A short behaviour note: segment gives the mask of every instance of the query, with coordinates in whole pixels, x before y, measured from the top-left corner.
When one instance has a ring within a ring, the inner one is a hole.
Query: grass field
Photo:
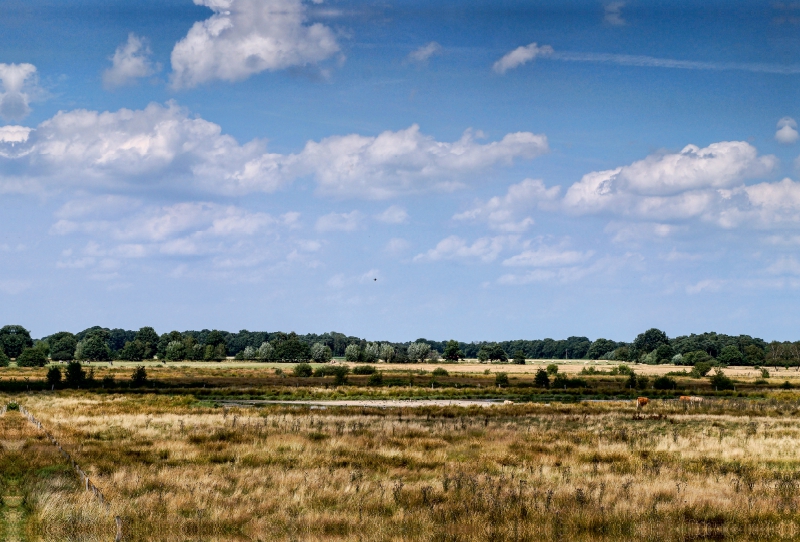
[[[762,401],[721,399],[691,408],[669,401],[655,401],[640,413],[627,402],[497,406],[487,409],[436,408],[396,409],[337,408],[324,410],[275,406],[264,408],[212,408],[190,396],[100,395],[88,392],[57,392],[17,396],[73,454],[112,503],[107,512],[80,489],[63,462],[19,414],[9,411],[3,418],[3,462],[16,453],[26,501],[26,531],[45,540],[107,540],[114,534],[113,515],[124,518],[126,540],[623,540],[774,539],[796,533],[800,464],[798,403],[795,399]]]

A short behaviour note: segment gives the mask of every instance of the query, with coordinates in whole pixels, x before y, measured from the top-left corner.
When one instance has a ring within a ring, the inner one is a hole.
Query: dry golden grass
[[[639,416],[628,403],[587,403],[571,405],[519,405],[477,409],[439,408],[381,410],[346,408],[315,410],[274,406],[262,409],[204,407],[187,397],[62,394],[30,394],[19,399],[61,440],[112,502],[111,511],[101,511],[85,492],[39,485],[31,494],[31,522],[48,526],[48,539],[114,536],[110,518],[119,513],[125,521],[126,540],[607,540],[770,539],[797,535],[797,489],[800,485],[800,427],[794,403],[722,402],[686,410],[674,403],[657,401]]]

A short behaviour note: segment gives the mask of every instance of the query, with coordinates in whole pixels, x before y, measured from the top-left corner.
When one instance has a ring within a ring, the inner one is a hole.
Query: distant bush
[[[25,348],[16,360],[19,367],[43,367],[47,364],[48,360],[43,350],[36,347]]]
[[[62,377],[61,370],[57,367],[50,367],[46,375],[46,379],[48,386],[53,387],[57,386],[61,383]]]
[[[147,384],[147,374],[146,370],[144,366],[137,366],[132,373],[131,378],[131,383],[133,387],[138,387],[143,386]]]
[[[334,380],[335,385],[344,385],[347,381],[347,376],[350,371],[349,367],[342,365],[338,365],[333,368],[333,372]]]
[[[677,388],[677,382],[672,378],[668,376],[659,376],[654,380],[653,384],[653,388],[659,390],[673,390]]]
[[[8,411],[9,410],[19,410],[19,404],[13,401],[11,402],[9,402],[6,407]]]
[[[375,373],[376,371],[375,367],[371,365],[361,365],[353,367],[352,371],[354,375],[370,375]]]
[[[508,386],[509,384],[509,379],[507,374],[503,372],[499,372],[495,374],[495,385],[499,387]]]
[[[555,378],[552,383],[552,387],[555,389],[574,388],[584,388],[589,386],[586,381],[579,378],[570,378],[563,374],[557,374]]]
[[[559,370],[558,365],[554,363],[550,363],[552,364],[547,365],[546,370],[547,374],[552,376],[557,374]]]
[[[632,369],[627,365],[623,364],[621,364],[616,367],[612,369],[611,374],[614,375],[629,375],[632,373]]]
[[[761,377],[764,379],[766,379],[770,377],[770,373],[769,372],[766,368],[762,368],[761,371]]]
[[[368,380],[368,385],[373,386],[382,386],[384,382],[383,381],[383,372],[374,372]]]
[[[542,388],[550,388],[550,381],[546,370],[540,368],[537,371],[535,377],[535,386]]]
[[[526,361],[525,355],[523,351],[519,350],[518,350],[514,353],[513,362],[514,364],[525,365]]]
[[[432,375],[435,376],[449,376],[449,372],[445,369],[441,367],[438,367],[432,371]]]
[[[719,391],[731,390],[735,389],[734,382],[728,377],[718,368],[713,376],[710,377],[710,383],[712,387]]]
[[[2,349],[1,347],[0,350],[0,367],[8,367],[10,361],[8,357]]]
[[[691,372],[692,377],[696,378],[700,378],[706,376],[710,371],[714,365],[709,361],[700,361],[696,362]]]
[[[293,375],[296,377],[311,377],[314,371],[311,365],[307,363],[299,363],[293,367]]]
[[[783,389],[792,389],[793,387],[788,380],[787,381],[783,381],[785,382],[779,386]]]

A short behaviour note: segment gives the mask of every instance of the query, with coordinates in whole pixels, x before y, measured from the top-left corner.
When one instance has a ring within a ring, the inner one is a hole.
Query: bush
[[[19,406],[17,402],[13,401],[11,401],[6,405],[7,410],[12,410],[17,411],[19,410]]]
[[[535,377],[535,386],[542,388],[550,388],[550,382],[547,371],[541,368],[537,370]]]
[[[8,357],[0,347],[0,367],[8,367],[10,361]]]
[[[736,388],[735,387],[733,381],[728,377],[719,369],[717,369],[714,375],[710,377],[710,384],[718,391],[732,390]]]
[[[700,378],[705,376],[709,373],[713,366],[710,361],[700,361],[695,363],[694,367],[691,372],[691,375],[695,378]]]
[[[131,383],[133,387],[138,387],[143,386],[147,384],[147,375],[146,370],[144,366],[137,366],[132,373],[131,378]]]
[[[383,373],[381,372],[376,372],[372,374],[368,380],[368,385],[373,386],[382,386],[383,384]]]
[[[306,363],[300,363],[295,365],[293,369],[293,375],[296,377],[311,377],[314,371],[310,364]]]
[[[17,365],[20,367],[44,367],[48,361],[44,351],[36,347],[25,348],[17,359]]]
[[[629,375],[633,373],[632,369],[628,366],[624,364],[620,364],[611,371],[612,376],[613,375]]]
[[[50,367],[47,372],[46,377],[47,384],[52,388],[60,384],[62,379],[62,375],[61,370],[57,367]]]
[[[354,367],[352,371],[354,375],[370,375],[375,373],[376,371],[375,367],[370,365],[360,365]]]
[[[85,373],[80,362],[78,361],[70,361],[67,365],[65,383],[68,387],[80,387],[85,381]]]
[[[449,376],[449,372],[445,369],[440,367],[438,367],[431,372],[434,377],[439,376]]]
[[[105,376],[104,376],[101,382],[102,382],[102,387],[108,389],[113,388],[117,385],[112,375],[107,375]]]
[[[677,382],[672,378],[668,376],[659,376],[654,380],[653,384],[653,388],[659,390],[673,390],[677,388]]]
[[[589,386],[586,381],[579,378],[570,378],[563,374],[557,374],[552,384],[553,389],[576,388],[584,388]]]
[[[499,387],[507,386],[509,385],[509,381],[508,376],[505,372],[499,372],[495,374],[495,385]]]
[[[349,367],[342,365],[333,367],[332,371],[335,385],[344,385],[347,381],[347,376],[350,371]]]
[[[789,382],[787,379],[780,387],[783,389],[792,389],[793,387]]]
[[[766,379],[770,377],[770,373],[769,372],[766,368],[762,368],[761,371],[761,377],[764,379]]]
[[[649,378],[643,375],[638,377],[632,369],[629,376],[629,377],[625,384],[625,389],[646,389],[649,383]]]
[[[517,350],[514,354],[513,361],[514,364],[525,365],[526,361],[525,354],[521,350]]]
[[[547,365],[546,370],[547,374],[552,376],[557,374],[559,370],[558,365],[554,363],[550,363],[552,364]]]

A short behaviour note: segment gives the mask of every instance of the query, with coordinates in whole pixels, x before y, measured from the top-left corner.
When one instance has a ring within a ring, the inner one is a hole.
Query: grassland
[[[0,371],[0,380],[32,388],[0,396],[0,405],[16,400],[35,414],[80,464],[111,502],[106,509],[82,489],[71,468],[43,435],[14,410],[0,417],[0,461],[4,502],[4,540],[110,540],[115,534],[114,516],[122,517],[125,541],[360,540],[480,541],[505,540],[771,540],[799,538],[800,438],[800,391],[777,387],[786,379],[796,384],[796,371],[774,370],[767,384],[753,368],[731,369],[738,391],[714,392],[707,380],[678,376],[678,391],[624,390],[625,377],[607,374],[609,367],[594,365],[601,374],[581,375],[589,387],[575,390],[543,390],[532,386],[536,364],[521,366],[472,364],[444,365],[449,375],[432,375],[433,366],[384,367],[384,386],[369,386],[368,376],[350,375],[346,384],[337,386],[330,377],[295,378],[290,367],[227,362],[197,366],[148,364],[149,383],[142,388],[129,387],[131,366],[95,366],[96,381],[113,376],[115,385],[81,390],[34,391],[45,369],[6,368]],[[512,398],[517,404],[482,407],[311,407],[296,405],[245,406],[243,399],[413,398]],[[697,405],[682,405],[674,396],[686,391],[707,396]],[[647,394],[653,400],[639,412],[630,400],[613,399]],[[674,372],[676,367],[635,367],[638,374]],[[561,363],[560,371],[575,375],[584,363]],[[509,385],[495,386],[496,372],[508,372]]]

